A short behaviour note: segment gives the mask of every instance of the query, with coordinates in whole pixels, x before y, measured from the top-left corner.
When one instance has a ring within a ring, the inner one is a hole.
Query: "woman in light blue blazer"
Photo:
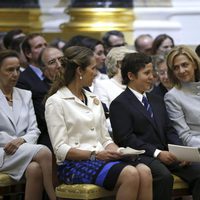
[[[63,62],[63,74],[54,82],[45,105],[45,116],[50,137],[57,160],[58,166],[58,176],[61,181],[67,184],[86,183],[90,183],[98,185],[110,190],[117,189],[116,199],[137,200],[135,199],[146,200],[152,200],[152,179],[150,169],[145,165],[140,163],[139,159],[131,160],[125,162],[119,160],[123,158],[121,151],[111,138],[106,127],[106,121],[102,105],[98,97],[82,88],[91,86],[96,74],[96,61],[93,52],[89,49],[85,47],[79,47],[75,46],[68,48],[65,52],[65,59]]]
[[[186,146],[200,147],[200,62],[199,58],[193,50],[186,46],[181,45],[172,49],[169,53],[167,59],[168,73],[169,77],[175,86],[165,95],[165,101],[167,109],[169,116],[173,123],[174,128],[176,129],[180,137]]]
[[[26,179],[25,198],[27,200],[41,200],[42,198],[43,188],[45,188],[50,200],[55,200],[56,198],[52,182],[52,156],[50,151],[46,146],[36,144],[40,132],[38,128],[31,97],[31,93],[32,92],[16,88],[15,85],[18,79],[20,71],[20,63],[18,54],[14,51],[8,50],[0,51],[0,172],[5,173],[18,182],[24,175]]]

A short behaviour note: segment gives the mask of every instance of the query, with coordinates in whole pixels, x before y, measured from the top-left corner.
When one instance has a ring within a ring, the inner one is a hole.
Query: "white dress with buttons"
[[[175,87],[168,92],[165,96],[165,100],[166,106],[169,116],[173,123],[174,128],[176,129],[179,135],[179,136],[183,141],[185,145],[190,146],[196,147],[200,147],[200,82],[194,82],[190,83],[185,83],[181,85],[183,86],[179,89]]]

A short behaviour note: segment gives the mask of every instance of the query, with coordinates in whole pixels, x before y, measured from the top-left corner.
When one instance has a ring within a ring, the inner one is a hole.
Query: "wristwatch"
[[[88,158],[92,161],[95,161],[96,159],[96,151],[92,151],[90,155],[90,158]]]

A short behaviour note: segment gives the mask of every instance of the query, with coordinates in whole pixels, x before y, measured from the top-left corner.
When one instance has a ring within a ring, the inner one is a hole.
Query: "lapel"
[[[163,133],[162,129],[159,118],[161,116],[157,113],[160,113],[159,109],[159,105],[156,105],[156,102],[152,100],[151,95],[150,95],[147,93],[146,92],[147,97],[152,109],[153,115],[154,113],[154,118],[152,119],[147,112],[145,108],[135,95],[133,93],[130,89],[127,88],[125,91],[127,98],[133,106],[133,108],[138,110],[144,117],[148,119],[148,120],[152,126],[156,134],[159,138],[161,142],[162,143],[165,145],[165,143],[163,143],[165,141],[165,137],[164,139],[162,132]]]
[[[17,124],[19,119],[22,108],[22,100],[20,96],[20,93],[15,89],[17,88],[14,88],[13,95],[13,101],[14,99],[13,104],[13,114],[15,122],[15,124]]]
[[[9,106],[7,101],[4,95],[0,89],[0,111],[5,114],[5,117],[6,115],[9,119],[14,128],[15,128],[15,122],[12,110],[11,110],[10,106]]]
[[[37,74],[33,71],[31,67],[29,67],[31,66],[27,67],[26,71],[22,72],[23,74],[24,72],[24,77],[29,80],[29,81],[32,86],[33,87],[35,88],[36,86],[37,90],[42,91],[44,91],[46,93],[48,91],[49,87],[48,83],[46,82],[48,81],[42,80],[40,79]]]
[[[100,101],[95,97],[97,96],[84,89],[85,94],[87,98],[87,106],[79,99],[66,87],[61,88],[58,92],[59,96],[64,99],[69,99],[73,100],[78,104],[81,106],[82,106],[88,109],[88,108],[92,109],[93,106],[96,105],[100,104]]]
[[[155,128],[157,128],[155,124],[154,119],[152,119],[149,115],[149,114],[146,109],[134,94],[129,88],[126,88],[125,92],[128,100],[129,100],[130,104],[130,105],[134,105],[132,106],[137,110],[146,118],[147,118],[150,123],[151,123],[155,130],[157,129]],[[152,109],[153,113],[154,113],[153,107]],[[149,101],[150,105],[152,104]]]

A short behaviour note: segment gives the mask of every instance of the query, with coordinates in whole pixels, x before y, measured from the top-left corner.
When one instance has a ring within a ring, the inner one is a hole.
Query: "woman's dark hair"
[[[103,45],[103,44],[100,40],[90,37],[85,37],[82,41],[82,46],[86,47],[92,50],[93,51],[95,51],[95,47],[100,44]]]
[[[73,46],[71,47],[70,47],[65,50],[64,59],[62,60],[62,64],[63,70],[61,70],[61,73],[57,75],[55,80],[53,83],[48,95],[48,97],[54,94],[55,93],[61,88],[65,86],[68,86],[75,78],[76,73],[76,69],[79,67],[83,70],[85,70],[88,65],[90,65],[92,55],[93,57],[93,52],[91,49],[84,47],[77,46]]]
[[[172,37],[166,34],[161,34],[157,36],[154,40],[152,46],[152,55],[158,54],[157,53],[157,51],[163,42],[163,41],[167,39],[167,38],[171,40],[173,46],[174,48],[174,41]]]
[[[122,83],[126,85],[128,84],[130,80],[128,76],[128,72],[132,72],[136,77],[137,75],[140,70],[140,69],[144,68],[146,64],[148,64],[152,62],[152,58],[149,56],[142,53],[130,53],[126,55],[122,61],[121,70],[122,79]]]
[[[1,66],[3,61],[7,58],[11,57],[15,57],[19,59],[20,61],[20,56],[19,55],[16,51],[12,50],[1,50],[0,53],[0,68]]]

